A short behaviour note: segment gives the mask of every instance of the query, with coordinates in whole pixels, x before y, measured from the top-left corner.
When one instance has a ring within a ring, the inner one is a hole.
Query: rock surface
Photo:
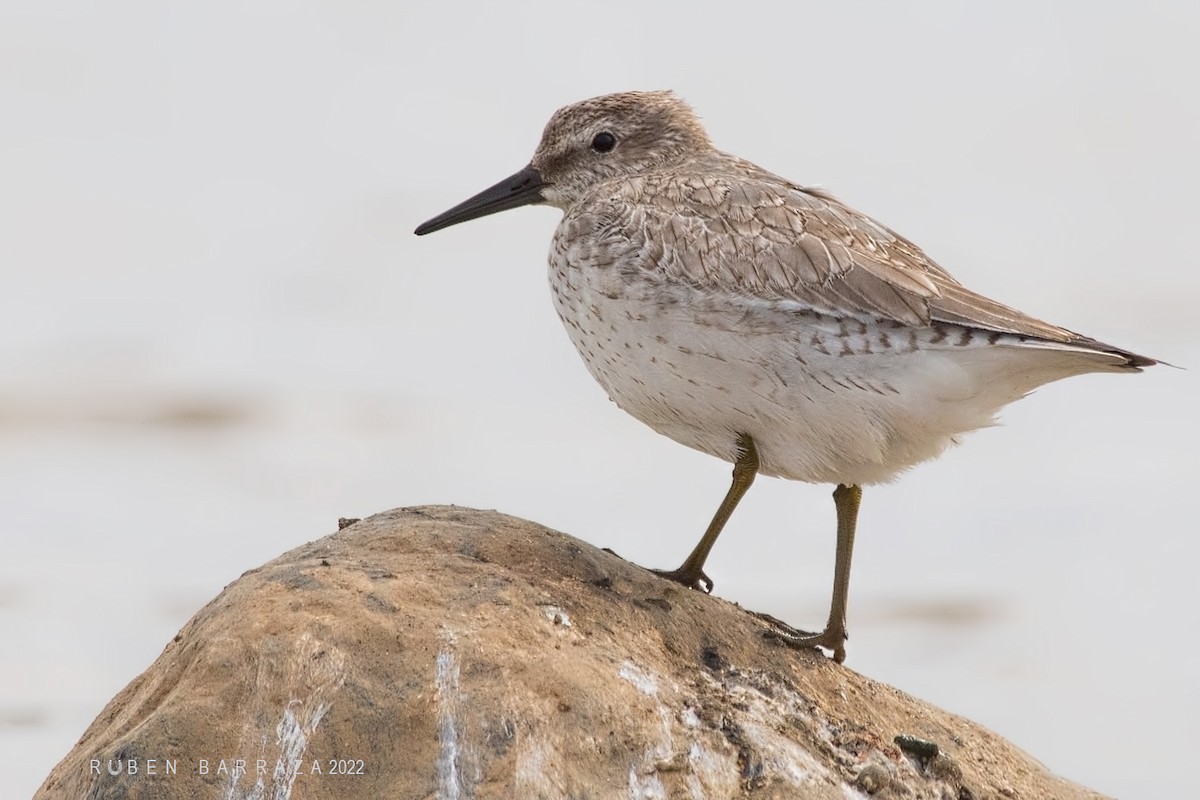
[[[439,798],[955,798],[1097,798],[1101,796],[1049,774],[1041,765],[993,733],[835,664],[816,652],[795,652],[764,638],[765,623],[729,602],[676,586],[593,546],[529,522],[495,513],[451,507],[418,507],[375,515],[244,574],[190,620],[154,664],[113,699],[42,786],[35,798]]]

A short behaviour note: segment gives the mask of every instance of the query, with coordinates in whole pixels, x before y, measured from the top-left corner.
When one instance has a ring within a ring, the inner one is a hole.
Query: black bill
[[[415,235],[424,235],[456,224],[520,206],[544,202],[541,190],[545,185],[539,172],[530,166],[424,223],[415,229]]]

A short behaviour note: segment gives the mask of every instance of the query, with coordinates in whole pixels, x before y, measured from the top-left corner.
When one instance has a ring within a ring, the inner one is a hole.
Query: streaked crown
[[[554,113],[547,124],[531,164],[541,175],[546,185],[542,193],[547,203],[565,209],[598,183],[615,178],[632,176],[651,170],[680,163],[713,149],[709,139],[692,108],[671,91],[630,92],[601,96],[567,106]]]

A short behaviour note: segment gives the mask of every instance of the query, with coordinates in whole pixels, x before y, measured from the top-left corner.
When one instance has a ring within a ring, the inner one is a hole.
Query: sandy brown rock
[[[535,524],[500,514],[452,507],[421,507],[385,512],[292,551],[236,580],[186,625],[152,666],[115,697],[41,787],[36,798],[582,798],[1095,798],[1099,795],[1050,775],[1036,761],[988,731],[811,653],[791,651],[763,638],[764,623],[729,602],[675,586],[606,552]]]

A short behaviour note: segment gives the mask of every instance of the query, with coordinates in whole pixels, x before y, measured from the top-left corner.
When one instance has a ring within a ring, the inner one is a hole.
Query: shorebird
[[[531,204],[548,204],[564,212],[549,249],[549,278],[557,313],[590,372],[618,406],[662,435],[733,464],[733,482],[698,544],[678,569],[657,573],[691,588],[712,591],[703,565],[723,527],[757,474],[836,485],[837,538],[834,585],[829,616],[823,632],[812,635],[778,623],[775,635],[791,646],[828,648],[839,663],[845,659],[847,595],[861,487],[889,481],[915,464],[934,458],[966,433],[992,424],[998,409],[1048,382],[1089,372],[1136,372],[1157,361],[1028,316],[967,289],[912,242],[820,189],[799,185],[715,148],[691,108],[672,92],[631,92],[597,97],[565,107],[552,114],[529,166],[416,228],[418,236],[496,212]]]

